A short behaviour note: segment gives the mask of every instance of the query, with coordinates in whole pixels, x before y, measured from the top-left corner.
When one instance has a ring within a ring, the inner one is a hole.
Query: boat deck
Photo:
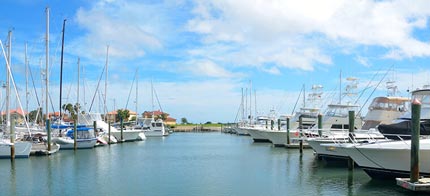
[[[49,152],[47,149],[47,145],[43,143],[34,143],[30,152],[30,155],[33,156],[50,155],[57,152],[59,149],[60,148],[59,145],[51,145],[51,149]]]

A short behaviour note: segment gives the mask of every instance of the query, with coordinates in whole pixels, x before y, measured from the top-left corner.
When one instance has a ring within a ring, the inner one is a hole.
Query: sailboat
[[[31,142],[18,142],[20,141],[15,142],[15,138],[16,136],[14,131],[15,125],[11,123],[11,118],[9,109],[10,107],[10,81],[12,81],[18,100],[18,101],[21,106],[21,102],[18,95],[15,84],[14,79],[11,72],[11,41],[12,33],[10,30],[8,35],[9,39],[8,52],[7,57],[2,43],[0,39],[1,48],[6,61],[6,65],[7,71],[6,78],[6,127],[5,131],[10,127],[10,134],[5,136],[5,133],[0,133],[0,158],[27,158],[29,157],[32,144]],[[14,154],[11,153],[14,151]]]
[[[163,120],[161,118],[155,119],[154,110],[154,96],[155,90],[153,87],[152,80],[151,82],[151,87],[152,107],[152,115],[151,119],[141,119],[139,124],[141,125],[141,129],[143,129],[143,133],[144,133],[146,137],[160,137],[167,136],[169,135],[168,131],[166,131]],[[158,96],[157,99],[158,101]]]

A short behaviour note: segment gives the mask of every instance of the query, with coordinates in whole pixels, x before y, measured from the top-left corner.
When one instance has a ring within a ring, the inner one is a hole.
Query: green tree
[[[188,124],[188,122],[186,118],[184,117],[182,118],[181,119],[181,124]]]
[[[129,110],[126,109],[122,110],[124,109],[120,109],[118,110],[117,111],[117,118],[121,121],[128,121],[128,119],[130,116]]]
[[[40,107],[39,109],[35,109],[37,110],[30,111],[29,116],[29,121],[32,122],[41,123],[42,121],[42,110]]]

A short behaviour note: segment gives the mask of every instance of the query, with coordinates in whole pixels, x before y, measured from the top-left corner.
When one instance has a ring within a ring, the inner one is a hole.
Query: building
[[[118,119],[117,118],[117,110],[113,110],[115,111],[108,112],[107,115],[107,121],[110,122],[117,122],[120,120]],[[138,118],[137,117],[137,113],[133,111],[129,110],[128,110],[130,115],[129,118],[125,121],[130,121],[130,120]]]
[[[16,124],[22,124],[24,123],[25,115],[27,115],[27,112],[21,109],[11,109],[13,110],[9,110],[11,120],[12,119],[14,119]],[[6,111],[2,111],[1,114],[3,119],[7,118],[6,117]]]
[[[152,116],[153,114],[155,119],[160,118],[164,115],[165,119],[163,120],[166,125],[176,125],[176,119],[171,117],[170,116],[168,113],[163,112],[159,110],[155,110],[157,111],[146,111],[142,114],[144,118],[152,118]]]

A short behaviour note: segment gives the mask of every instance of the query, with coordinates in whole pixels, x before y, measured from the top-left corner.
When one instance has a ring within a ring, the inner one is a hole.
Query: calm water
[[[406,195],[411,193],[398,187],[392,182],[373,181],[361,170],[357,169],[353,172],[348,172],[346,168],[328,167],[322,162],[315,159],[311,150],[305,150],[302,157],[296,149],[275,148],[268,144],[255,144],[249,137],[232,135],[220,133],[175,133],[165,138],[150,138],[142,142],[127,143],[98,148],[90,150],[69,151],[62,151],[50,157],[31,157],[27,159],[17,159],[13,164],[8,160],[0,160],[0,187],[1,195],[141,195],[165,195],[186,196],[203,195],[207,196],[232,195],[391,195]]]

